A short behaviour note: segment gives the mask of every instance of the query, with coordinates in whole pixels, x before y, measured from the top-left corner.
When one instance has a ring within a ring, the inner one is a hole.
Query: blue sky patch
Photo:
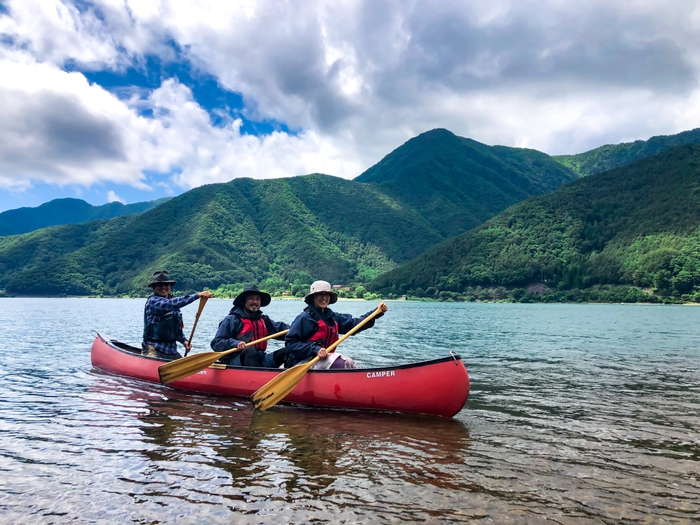
[[[197,103],[208,112],[213,125],[220,127],[225,125],[232,119],[242,119],[241,133],[257,136],[269,134],[276,131],[295,135],[284,123],[274,120],[253,121],[245,118],[245,104],[242,96],[238,93],[230,91],[222,87],[215,77],[197,70],[192,65],[183,55],[178,45],[171,42],[177,61],[165,61],[155,55],[146,55],[141,63],[129,67],[124,71],[92,71],[81,68],[75,64],[68,64],[65,70],[81,72],[90,82],[97,84],[123,98],[127,98],[137,89],[153,90],[159,88],[165,80],[173,78],[190,88]],[[141,116],[152,117],[152,111],[149,109],[142,111]]]

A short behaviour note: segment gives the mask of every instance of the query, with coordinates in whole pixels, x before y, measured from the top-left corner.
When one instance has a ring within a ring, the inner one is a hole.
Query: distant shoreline
[[[498,303],[509,304],[576,305],[576,304],[587,305],[621,305],[654,306],[700,306],[700,303],[694,302],[663,303],[659,302],[596,302],[592,301],[570,302],[539,302],[521,303],[517,301],[444,301],[422,298],[376,299],[343,298],[339,297],[338,302],[342,301],[353,302],[375,302],[379,301],[390,302],[437,303],[468,304],[494,304]],[[145,299],[149,296],[139,297],[91,296],[57,296],[12,295],[14,296],[0,295],[0,300],[5,299],[120,299]],[[291,297],[281,296],[277,297],[273,296],[271,300],[288,301],[303,301],[303,297]],[[235,296],[230,297],[214,297],[211,299],[222,300],[234,300]]]
[[[148,299],[149,295],[141,297],[128,297],[108,296],[86,295],[0,295],[0,299]],[[365,301],[369,302],[376,301],[387,301],[398,302],[409,301],[412,299],[358,299],[354,297],[338,297],[338,301]],[[278,297],[272,296],[272,301],[303,301],[304,297]],[[235,295],[230,297],[213,297],[210,299],[229,301],[233,301],[236,297]],[[419,302],[430,302],[424,300]],[[439,301],[429,301],[432,302],[441,302]]]

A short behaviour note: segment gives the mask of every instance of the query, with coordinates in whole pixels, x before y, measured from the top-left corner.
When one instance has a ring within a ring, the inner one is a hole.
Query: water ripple
[[[58,300],[4,299],[0,301],[0,319],[8,349],[0,357],[0,523],[185,523],[220,522],[469,523],[473,522],[591,524],[645,523],[682,524],[700,521],[700,329],[694,308],[621,305],[543,305],[394,303],[375,328],[350,339],[342,349],[365,366],[383,366],[443,356],[454,350],[464,357],[473,382],[469,406],[453,419],[287,407],[256,414],[247,400],[195,395],[91,370],[89,352],[93,329],[135,344],[140,338],[143,300],[69,299]],[[194,346],[203,351],[231,302],[211,300],[199,323]],[[302,309],[299,301],[275,301],[265,310],[274,318],[289,321]],[[365,302],[342,302],[337,309],[359,315],[374,306]],[[182,310],[190,327],[195,311]]]

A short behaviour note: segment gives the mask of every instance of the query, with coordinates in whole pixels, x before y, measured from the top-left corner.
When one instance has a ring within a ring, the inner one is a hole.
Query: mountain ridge
[[[531,150],[501,146],[487,146],[471,139],[459,137],[447,130],[439,128],[418,135],[387,155],[378,163],[353,180],[375,185],[389,195],[417,209],[446,238],[474,227],[511,205],[533,195],[545,193],[576,177],[573,172],[543,153]]]
[[[255,281],[277,292],[307,284],[320,278],[338,283],[381,283],[380,274],[401,275],[399,266],[422,260],[423,271],[435,275],[441,273],[441,257],[457,257],[446,252],[437,257],[428,250],[478,223],[474,232],[484,232],[481,220],[497,221],[504,211],[546,197],[555,188],[566,188],[585,180],[539,151],[498,146],[488,146],[439,128],[412,138],[353,181],[319,173],[291,178],[258,180],[244,178],[195,188],[146,212],[107,220],[46,228],[20,235],[0,238],[0,288],[12,294],[57,295],[117,295],[146,293],[145,284],[153,271],[168,268],[185,290],[219,287]],[[475,261],[470,273],[479,273],[484,282],[522,284],[533,265],[533,254],[519,254],[517,244],[499,247],[516,258],[503,257],[497,261],[506,271],[499,273]],[[527,220],[550,227],[549,237],[530,247],[533,253],[546,252],[548,242],[561,242],[559,228],[548,215],[534,215]],[[548,277],[563,283],[574,268],[556,263],[558,255],[550,261],[536,260],[542,278],[551,267],[558,271]],[[434,283],[448,292],[462,285],[462,274]],[[410,279],[403,286],[391,285],[392,293],[412,287]],[[613,185],[623,202],[627,188]],[[614,179],[624,168],[603,174]],[[585,227],[600,234],[600,223]],[[596,213],[603,218],[609,211],[599,209]],[[466,261],[475,254],[460,254]]]
[[[609,170],[662,152],[671,148],[683,145],[700,143],[700,127],[676,134],[653,136],[645,141],[641,140],[625,143],[605,145],[583,153],[572,155],[560,155],[551,157],[571,169],[579,176],[587,176]]]
[[[98,206],[94,206],[81,199],[70,198],[54,199],[36,207],[24,207],[5,211],[0,213],[0,236],[14,235],[26,233],[39,229],[47,227],[68,224],[76,224],[95,220],[106,219],[147,211],[167,201],[169,197],[151,201],[128,204],[113,202]]]
[[[517,204],[477,228],[445,241],[428,250],[410,262],[376,278],[367,288],[384,293],[414,293],[418,288],[461,293],[478,286],[524,287],[531,284],[546,282],[548,286],[561,290],[590,288],[595,285],[628,285],[677,296],[700,294],[700,144],[680,146],[612,170],[573,181],[549,194],[532,198]]]

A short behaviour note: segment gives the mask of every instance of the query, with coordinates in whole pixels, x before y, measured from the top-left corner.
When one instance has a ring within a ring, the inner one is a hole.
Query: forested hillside
[[[375,185],[385,193],[419,211],[445,239],[475,227],[499,213],[506,208],[530,196],[548,193],[576,177],[574,173],[543,153],[533,150],[500,146],[488,146],[473,140],[459,137],[444,129],[436,129],[412,138],[354,180]]]
[[[468,230],[518,200],[553,189],[576,176],[540,152],[502,147],[491,147],[458,137],[444,130],[434,130],[407,142],[354,182],[321,174],[273,180],[236,179],[228,183],[197,188],[131,219],[50,228],[18,236],[0,238],[0,288],[11,294],[69,295],[145,293],[144,285],[154,270],[166,268],[177,277],[180,289],[213,288],[255,281],[276,292],[295,286],[299,290],[317,278],[340,284],[365,282],[409,260],[453,234]]]
[[[636,287],[627,291],[634,300],[649,298],[650,294],[695,300],[700,299],[700,145],[689,145],[672,149],[660,154],[611,171],[577,180],[548,195],[533,198],[512,207],[478,228],[446,241],[422,254],[409,263],[377,278],[369,288],[382,293],[407,293],[420,296],[468,298],[479,297],[485,287],[503,287],[499,292],[503,297],[522,298],[528,285],[539,283],[551,291],[568,292],[550,295],[562,299],[576,299],[584,289],[590,292],[585,298],[596,299],[603,285],[628,285]]]
[[[606,145],[581,154],[553,156],[552,158],[572,170],[579,176],[586,176],[610,170],[682,145],[700,143],[700,127],[692,130],[669,136],[655,136],[645,141],[639,140],[629,143],[624,143],[612,145]]]
[[[26,207],[10,210],[0,213],[0,236],[15,235],[29,232],[50,226],[82,223],[96,220],[113,218],[147,211],[170,199],[165,198],[152,201],[129,204],[125,205],[119,202],[113,202],[99,206],[93,206],[81,199],[65,198],[50,201],[34,208]]]
[[[320,174],[272,180],[241,179],[197,188],[147,211],[114,219],[46,228],[19,235],[0,237],[0,293],[36,295],[113,295],[146,293],[145,285],[153,271],[167,268],[179,282],[179,290],[199,290],[205,287],[232,290],[253,281],[276,293],[291,289],[300,294],[312,280],[323,279],[339,284],[366,285],[387,296],[403,294],[444,299],[533,299],[528,287],[536,283],[550,300],[585,298],[593,298],[600,286],[635,286],[629,297],[700,297],[699,149],[697,145],[681,146],[607,172],[582,178],[544,154],[533,150],[487,146],[438,128],[410,140],[353,181]],[[621,162],[678,141],[694,140],[696,131],[620,148],[604,162]],[[113,213],[104,207],[89,209],[77,203],[52,201],[42,209],[63,208],[63,220],[77,220],[66,208],[97,213]],[[13,219],[13,225],[37,219]]]
[[[142,214],[104,221],[50,228],[18,236],[0,238],[0,287],[12,294],[67,294],[71,295],[145,293],[145,285],[153,271],[165,268],[177,279],[181,290],[198,289],[236,283],[268,280],[267,285],[288,288],[291,283],[324,279],[339,283],[355,280],[368,280],[400,263],[407,261],[442,239],[438,232],[417,212],[389,198],[371,186],[325,175],[308,176],[271,180],[237,179],[229,183],[204,186],[190,191]]]

